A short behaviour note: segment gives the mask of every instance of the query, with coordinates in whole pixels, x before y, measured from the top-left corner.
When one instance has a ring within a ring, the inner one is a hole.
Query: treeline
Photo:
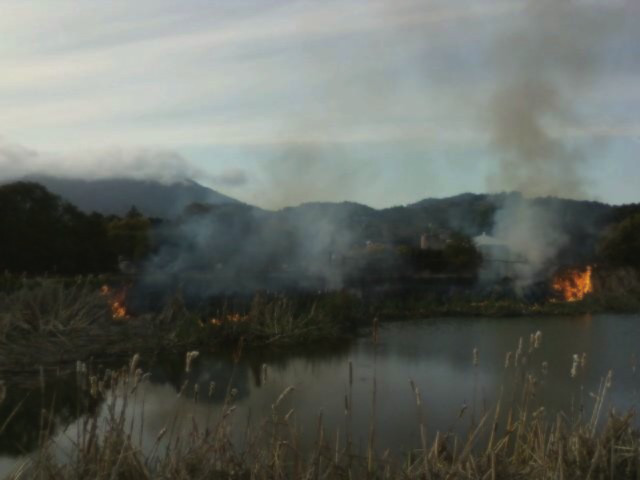
[[[186,268],[217,269],[226,267],[242,272],[285,270],[294,272],[296,261],[299,268],[309,268],[313,263],[332,264],[356,276],[384,276],[395,272],[472,273],[480,267],[482,259],[471,239],[474,233],[455,226],[456,222],[476,225],[475,230],[488,225],[490,196],[464,195],[450,199],[446,205],[438,203],[441,222],[436,222],[436,227],[451,234],[446,246],[438,250],[420,250],[417,235],[430,225],[432,203],[381,211],[380,215],[368,207],[352,204],[310,204],[277,212],[264,211],[246,205],[216,206],[195,204],[185,210],[180,218],[169,222],[147,218],[133,207],[125,216],[85,213],[36,183],[18,182],[0,186],[0,273],[68,275],[117,272],[124,260],[137,264],[156,251],[162,251],[169,260],[179,255]],[[537,199],[539,204],[560,212],[569,241],[558,257],[566,263],[596,262],[616,266],[640,267],[640,205],[609,206],[592,202],[567,201],[559,199]],[[317,232],[334,238],[318,251]],[[321,232],[332,225],[332,233]]]
[[[39,184],[27,182],[18,182],[0,186],[0,271],[12,273],[68,275],[112,272],[118,269],[119,259],[139,259],[145,256],[150,249],[149,236],[151,221],[143,216],[133,208],[126,217],[104,216],[96,213],[87,214],[55,195]]]

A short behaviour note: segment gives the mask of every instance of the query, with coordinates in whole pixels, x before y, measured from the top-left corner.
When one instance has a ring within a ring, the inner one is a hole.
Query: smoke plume
[[[528,197],[541,196],[588,197],[588,187],[583,171],[589,153],[588,149],[566,135],[567,130],[579,128],[581,120],[577,101],[578,95],[588,89],[597,78],[601,68],[603,45],[618,23],[621,8],[567,0],[536,0],[530,2],[512,31],[501,37],[496,47],[497,87],[489,105],[492,144],[499,155],[497,173],[488,179],[489,189],[516,190]],[[508,244],[513,253],[527,262],[520,273],[532,281],[556,255],[567,240],[558,212],[540,207],[517,196],[512,196],[496,214],[494,234]]]

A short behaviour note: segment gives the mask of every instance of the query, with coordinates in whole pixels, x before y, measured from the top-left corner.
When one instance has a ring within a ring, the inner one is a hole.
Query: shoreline
[[[230,305],[227,301],[202,306],[198,310],[187,308],[179,294],[168,298],[157,312],[148,312],[138,315],[126,312],[120,303],[114,311],[113,299],[96,288],[96,277],[67,284],[41,278],[34,286],[10,292],[0,290],[0,373],[35,371],[39,368],[104,358],[125,357],[140,353],[182,352],[190,350],[247,349],[251,350],[289,348],[322,342],[347,340],[356,336],[358,329],[371,327],[377,318],[381,322],[453,317],[474,319],[480,317],[494,318],[546,316],[576,316],[590,314],[640,314],[640,296],[634,294],[612,295],[592,295],[580,301],[531,303],[516,299],[479,299],[468,296],[455,296],[445,299],[434,296],[381,297],[367,301],[345,292],[324,293],[311,296],[256,295],[244,302]]]

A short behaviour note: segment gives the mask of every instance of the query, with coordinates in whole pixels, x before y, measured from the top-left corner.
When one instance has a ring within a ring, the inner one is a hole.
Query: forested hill
[[[41,185],[31,182],[18,182],[0,186],[0,271],[36,274],[46,272],[62,274],[93,273],[118,270],[119,257],[143,264],[150,256],[169,245],[168,258],[184,258],[184,252],[192,252],[195,264],[202,265],[206,255],[216,252],[226,259],[236,255],[244,261],[256,259],[253,266],[263,263],[267,268],[275,262],[290,263],[288,258],[295,253],[299,264],[309,263],[313,257],[321,264],[337,252],[361,249],[368,245],[390,249],[419,247],[421,234],[426,232],[460,239],[462,245],[470,245],[469,238],[492,230],[495,215],[508,200],[516,200],[554,211],[560,220],[559,226],[570,239],[563,254],[565,262],[572,254],[580,261],[601,260],[640,267],[640,205],[610,206],[602,203],[548,198],[525,200],[517,194],[480,195],[466,194],[444,199],[428,199],[415,204],[378,210],[355,203],[309,203],[276,211],[264,210],[234,201],[218,204],[203,202],[190,203],[174,217],[154,220],[149,217],[161,211],[141,212],[138,203],[119,216],[85,212]],[[163,202],[165,212],[179,209],[179,203],[172,205],[166,197]]]
[[[143,214],[150,217],[169,218],[177,216],[188,205],[193,203],[222,204],[237,203],[239,201],[190,180],[168,183],[150,180],[141,180],[122,178],[91,180],[84,180],[46,176],[31,176],[24,180],[42,184],[50,191],[73,204],[86,213],[96,212],[107,215],[125,215],[133,205]]]

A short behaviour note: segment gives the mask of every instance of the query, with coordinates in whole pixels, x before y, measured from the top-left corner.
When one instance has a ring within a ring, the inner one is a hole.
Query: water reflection
[[[540,348],[527,355],[528,367],[539,379],[531,405],[532,410],[542,403],[550,414],[560,410],[576,416],[582,403],[586,412],[594,405],[591,396],[609,370],[614,370],[613,387],[604,407],[614,406],[624,409],[637,406],[639,381],[631,360],[639,355],[640,317],[601,315],[569,318],[435,319],[387,324],[381,327],[378,345],[365,337],[343,345],[318,345],[312,349],[265,352],[245,355],[235,364],[230,353],[203,355],[194,360],[192,372],[185,372],[184,355],[163,357],[143,362],[143,368],[151,373],[150,381],[137,392],[133,401],[135,418],[140,419],[144,409],[144,428],[139,439],[144,447],[152,445],[161,429],[169,426],[177,431],[190,429],[194,422],[204,429],[220,417],[226,394],[233,389],[238,408],[234,413],[234,437],[241,442],[248,428],[259,428],[260,422],[270,414],[274,401],[289,385],[296,388],[278,407],[285,412],[293,408],[292,418],[301,430],[302,445],[313,441],[317,416],[322,411],[326,432],[350,432],[355,445],[366,445],[373,405],[374,380],[376,392],[375,423],[378,445],[400,451],[418,444],[419,436],[415,398],[409,384],[410,378],[421,391],[428,435],[432,437],[437,429],[464,432],[496,403],[500,394],[505,411],[518,400],[513,393],[514,386],[523,381],[521,369],[505,368],[505,354],[513,351],[512,362],[520,337],[526,352],[529,348],[529,335],[539,330],[544,333]],[[36,447],[42,398],[36,387],[28,396],[0,439],[0,454],[12,456]],[[79,395],[72,375],[49,383],[46,391],[55,393],[54,416],[59,427],[67,426],[65,435],[73,438],[77,415],[98,407]],[[2,418],[6,418],[25,395],[17,389],[2,407]],[[570,375],[573,355],[587,353],[587,364],[574,379]],[[345,416],[345,395],[352,400],[352,416]],[[478,348],[478,365],[473,366],[473,348]],[[353,365],[353,384],[349,382],[349,361]],[[268,380],[263,380],[263,364],[268,365]],[[212,396],[208,395],[211,381],[217,385]],[[459,414],[464,407],[467,412],[459,419]],[[187,381],[187,388],[178,396]]]

